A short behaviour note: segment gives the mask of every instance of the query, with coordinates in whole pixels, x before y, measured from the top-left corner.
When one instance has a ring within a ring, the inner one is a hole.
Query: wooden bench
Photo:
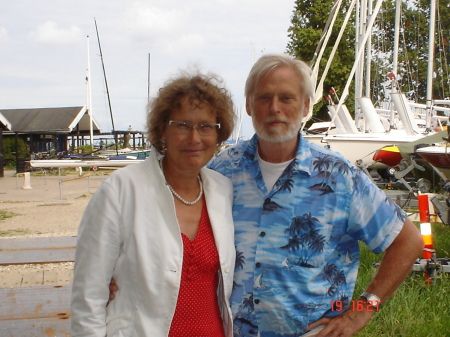
[[[41,285],[29,287],[20,286],[11,288],[0,288],[0,337],[17,337],[40,336],[51,337],[70,336],[70,316],[71,278],[69,284]],[[40,237],[38,238],[12,239],[0,239],[0,266],[11,266],[23,264],[42,264],[66,262],[73,262],[75,257],[76,237]],[[43,281],[44,277],[38,276]]]

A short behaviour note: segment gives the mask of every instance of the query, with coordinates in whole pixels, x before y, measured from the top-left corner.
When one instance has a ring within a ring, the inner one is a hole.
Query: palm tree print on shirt
[[[288,249],[292,251],[299,251],[298,260],[296,261],[289,261],[290,263],[309,268],[314,267],[309,261],[314,255],[323,251],[325,244],[325,236],[321,235],[315,224],[318,223],[318,219],[312,216],[311,213],[306,213],[301,216],[295,217],[293,218],[289,227],[285,231],[289,236],[288,242],[285,246],[279,247],[282,249]]]
[[[244,298],[242,302],[241,308],[242,308],[248,312],[241,316],[235,317],[234,321],[235,335],[238,334],[238,335],[242,334],[242,336],[247,336],[246,332],[243,330],[251,328],[255,329],[259,328],[251,321],[255,318],[252,318],[254,310],[254,305],[253,294],[248,295],[250,296]],[[243,312],[245,311],[240,311]]]
[[[294,160],[291,161],[275,184],[274,188],[275,190],[288,191],[290,194],[294,188],[294,181],[290,178],[288,178],[294,175],[297,162],[295,158]]]
[[[236,250],[235,268],[235,270],[238,270],[243,269],[243,268],[245,264],[245,257],[243,253],[243,252]]]
[[[245,264],[245,260],[246,260],[244,255],[243,252],[239,251],[236,248],[235,270],[236,271],[242,269],[244,269],[243,268]],[[233,290],[237,287],[239,286],[234,279],[233,284]]]
[[[322,274],[323,279],[329,282],[331,286],[327,290],[327,296],[333,296],[339,291],[340,287],[346,284],[347,282],[344,271],[339,269],[335,264],[331,263],[327,263],[323,269]],[[340,294],[340,298],[346,298],[345,293]]]
[[[347,175],[351,170],[348,164],[341,160],[337,160],[333,157],[328,155],[324,155],[322,156],[318,156],[313,162],[313,169],[320,172],[315,176],[322,179],[322,182],[309,187],[310,190],[320,191],[322,195],[335,192],[331,185],[333,185],[333,172],[337,172],[342,175]]]

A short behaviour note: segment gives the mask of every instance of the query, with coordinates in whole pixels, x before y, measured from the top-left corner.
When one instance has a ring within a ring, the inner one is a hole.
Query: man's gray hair
[[[248,99],[253,92],[260,78],[277,68],[283,66],[291,67],[301,78],[301,92],[308,98],[313,98],[313,87],[311,77],[312,72],[310,67],[305,62],[298,60],[287,54],[269,54],[261,57],[258,60],[253,66],[248,76],[245,86],[245,95]]]

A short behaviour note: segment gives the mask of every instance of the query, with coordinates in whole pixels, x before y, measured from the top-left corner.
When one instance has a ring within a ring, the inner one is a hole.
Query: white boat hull
[[[413,142],[414,142],[426,136],[424,135],[407,136],[403,133],[397,133],[393,132],[388,134],[377,134],[373,133],[361,134],[340,134],[324,136],[320,136],[316,135],[312,136],[307,135],[304,138],[322,146],[328,146],[332,150],[340,153],[347,159],[354,164],[366,165],[375,168],[386,168],[387,166],[381,163],[375,162],[373,158],[374,153],[381,148],[387,146]]]
[[[85,161],[81,160],[30,160],[30,166],[36,168],[49,168],[64,167],[68,168],[85,167],[123,167],[131,164],[135,164],[141,162],[141,160],[135,159],[130,159],[128,160],[89,160]]]
[[[429,162],[436,170],[440,172],[445,176],[446,180],[450,180],[450,148],[447,146],[428,146],[430,147],[425,147],[417,149],[416,153]]]

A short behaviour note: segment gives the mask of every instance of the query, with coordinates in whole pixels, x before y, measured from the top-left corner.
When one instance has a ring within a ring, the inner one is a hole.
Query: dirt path
[[[77,175],[55,176],[38,176],[32,175],[29,180],[22,175],[16,178],[14,171],[6,170],[4,178],[0,178],[0,211],[6,212],[7,218],[0,220],[0,248],[2,239],[47,236],[77,236],[78,226],[85,208],[91,197],[106,177],[100,175],[81,178]],[[56,264],[0,266],[0,288],[40,285],[57,285],[70,284],[72,280],[73,263],[60,263]]]

